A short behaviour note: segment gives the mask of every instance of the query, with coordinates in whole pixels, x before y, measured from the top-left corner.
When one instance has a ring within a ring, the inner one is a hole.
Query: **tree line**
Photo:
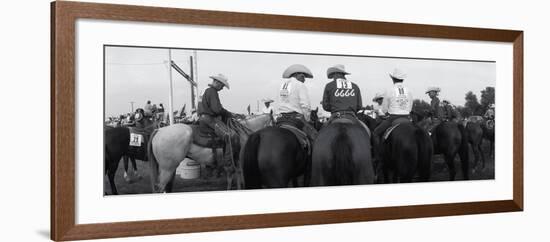
[[[485,114],[488,109],[490,104],[495,104],[495,87],[487,87],[483,90],[481,90],[481,99],[478,99],[477,95],[470,91],[465,94],[465,103],[462,105],[453,104],[456,106],[456,111],[459,113],[460,117],[467,117],[475,115],[481,116]],[[413,110],[417,112],[423,112],[430,109],[431,105],[427,102],[416,98],[413,102]]]

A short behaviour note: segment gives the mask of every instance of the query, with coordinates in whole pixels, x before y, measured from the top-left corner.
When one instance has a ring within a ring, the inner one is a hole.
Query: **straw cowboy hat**
[[[299,64],[294,64],[290,66],[283,72],[282,78],[289,78],[295,73],[304,73],[306,78],[313,78],[313,74],[312,73],[306,66]]]
[[[338,64],[328,68],[327,71],[327,77],[330,78],[330,75],[334,73],[344,73],[342,74],[347,75],[351,74],[345,71],[345,66],[341,64]]]
[[[429,87],[426,91],[426,93],[433,92],[431,91],[435,92],[439,92],[441,91],[439,87]]]
[[[222,74],[218,74],[214,76],[208,76],[214,80],[216,80],[224,84],[225,87],[227,87],[227,89],[230,89],[227,77],[226,77]]]
[[[270,98],[266,98],[262,99],[262,102],[265,103],[270,103],[274,102],[274,100]]]
[[[375,101],[379,99],[383,99],[384,97],[384,95],[380,93],[376,93],[376,94],[372,100],[373,101]]]
[[[402,70],[395,68],[397,69],[394,69],[392,73],[389,73],[389,76],[392,78],[400,80],[404,80],[407,76]]]

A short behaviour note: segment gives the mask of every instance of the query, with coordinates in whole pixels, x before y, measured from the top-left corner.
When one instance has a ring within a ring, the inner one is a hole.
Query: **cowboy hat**
[[[265,103],[269,103],[274,102],[274,100],[270,98],[266,98],[262,99],[262,102]]]
[[[289,78],[295,73],[304,73],[306,78],[313,78],[313,76],[311,72],[306,66],[299,64],[294,64],[290,66],[283,72],[282,78]]]
[[[227,77],[226,77],[222,74],[218,74],[214,76],[208,76],[214,80],[216,80],[220,82],[226,87],[228,88],[226,89],[230,89]]]
[[[489,108],[495,108],[495,104],[491,104],[490,103]]]
[[[429,87],[426,91],[426,93],[433,92],[431,91],[435,92],[439,92],[441,91],[439,87]]]
[[[373,101],[375,101],[379,99],[383,99],[384,97],[384,95],[380,93],[376,93],[376,94],[372,100]]]
[[[345,66],[341,64],[337,64],[327,69],[327,77],[330,78],[330,75],[334,73],[344,73],[342,74],[347,75],[351,74],[345,71]]]
[[[394,69],[392,73],[389,73],[389,76],[394,79],[403,80],[405,79],[407,75],[401,70],[396,68],[397,69]]]

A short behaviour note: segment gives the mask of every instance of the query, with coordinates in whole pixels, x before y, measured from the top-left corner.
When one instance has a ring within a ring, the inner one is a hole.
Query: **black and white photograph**
[[[168,47],[105,45],[103,49],[104,65],[104,164],[103,185],[104,195],[215,191],[355,185],[374,185],[392,183],[447,182],[463,180],[495,180],[495,91],[497,62],[493,60],[444,59],[391,56],[371,56],[214,49],[172,48]]]

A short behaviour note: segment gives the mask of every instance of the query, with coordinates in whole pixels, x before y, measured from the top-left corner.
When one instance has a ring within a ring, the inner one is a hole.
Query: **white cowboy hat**
[[[407,76],[402,70],[395,68],[397,69],[394,69],[392,73],[389,73],[389,75],[390,77],[395,79],[404,80]]]
[[[330,79],[330,75],[333,73],[342,73],[346,75],[351,74],[345,71],[345,66],[341,64],[337,64],[327,69],[327,78],[328,76]]]
[[[262,99],[262,102],[265,103],[269,103],[274,102],[274,100],[270,98],[266,98]]]
[[[227,87],[227,89],[230,89],[227,77],[226,77],[222,74],[218,74],[214,76],[208,76],[214,80],[220,81],[220,82],[224,84],[225,87]]]
[[[283,72],[282,78],[290,78],[292,74],[299,72],[300,73],[304,73],[306,78],[313,78],[313,74],[311,72],[306,66],[299,64],[294,64],[290,66]]]
[[[379,99],[384,98],[384,95],[380,93],[376,93],[376,94],[372,100],[373,101],[375,101]]]
[[[432,92],[432,91],[436,92],[440,92],[442,90],[438,87],[429,87],[426,91],[426,93]]]

